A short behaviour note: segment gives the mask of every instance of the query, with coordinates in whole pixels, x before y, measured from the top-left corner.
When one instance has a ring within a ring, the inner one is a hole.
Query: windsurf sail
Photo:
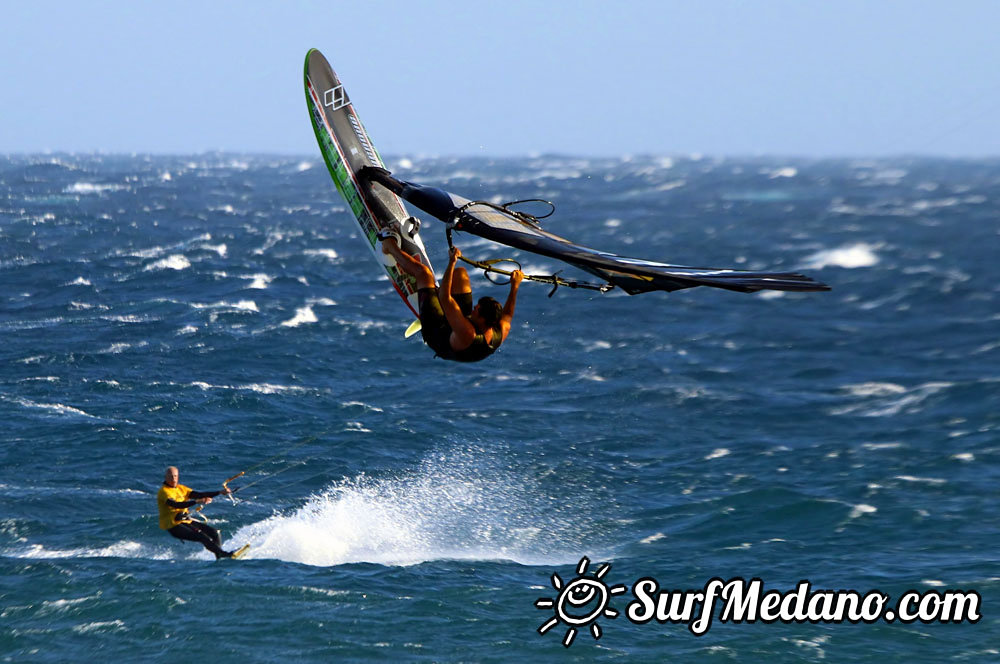
[[[581,246],[541,228],[534,217],[505,207],[482,201],[473,201],[442,189],[396,179],[386,169],[369,167],[362,169],[360,175],[383,186],[410,203],[454,228],[511,247],[557,259],[583,270],[631,294],[660,290],[673,291],[700,286],[706,286],[747,293],[763,290],[798,291],[828,291],[831,287],[799,273],[689,267],[621,256]]]
[[[380,187],[374,188],[367,182],[359,182],[358,171],[365,166],[383,167],[383,163],[344,86],[324,56],[317,49],[311,49],[305,58],[304,83],[309,115],[320,150],[336,187],[349,207],[373,256],[385,272],[399,295],[416,317],[419,307],[416,281],[396,266],[394,258],[383,253],[376,239],[379,230],[396,222],[405,230],[401,239],[404,251],[419,258],[426,266],[431,264],[418,233],[418,222],[408,216],[402,202],[397,196]]]

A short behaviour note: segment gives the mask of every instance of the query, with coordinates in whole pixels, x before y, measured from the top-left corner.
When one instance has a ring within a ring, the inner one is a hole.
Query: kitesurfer
[[[233,492],[227,487],[219,491],[197,492],[179,483],[179,470],[172,466],[166,469],[165,478],[157,496],[160,528],[166,530],[174,537],[182,540],[198,542],[214,554],[217,558],[232,557],[233,553],[223,550],[221,546],[221,538],[218,530],[205,523],[192,519],[188,509],[198,504],[207,504],[220,494],[228,495]]]
[[[508,336],[514,313],[518,289],[524,275],[519,269],[512,272],[510,283],[510,290],[504,306],[492,297],[483,297],[473,306],[472,290],[468,274],[464,268],[454,266],[461,253],[457,247],[451,247],[449,261],[438,287],[432,270],[416,257],[405,252],[400,247],[400,229],[397,223],[379,232],[383,252],[394,257],[400,269],[416,279],[422,335],[426,344],[441,358],[461,362],[481,361],[496,351]]]

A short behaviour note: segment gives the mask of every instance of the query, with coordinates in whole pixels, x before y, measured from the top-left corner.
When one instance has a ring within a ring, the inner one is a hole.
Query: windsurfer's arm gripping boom
[[[454,298],[452,291],[454,272],[457,259],[461,254],[460,250],[456,247],[452,247],[449,253],[449,260],[441,280],[441,285],[439,289],[439,300],[445,316],[452,330],[451,339],[452,346],[456,348],[464,348],[469,346],[473,341],[477,333],[475,327],[463,313],[459,305]]]
[[[499,323],[502,333],[502,340],[505,340],[510,330],[515,308],[519,286],[524,276],[520,269],[512,271],[510,279],[510,290],[504,305]]]

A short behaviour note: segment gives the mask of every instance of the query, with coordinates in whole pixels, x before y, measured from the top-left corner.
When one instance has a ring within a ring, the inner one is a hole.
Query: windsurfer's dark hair
[[[479,299],[478,303],[479,309],[479,314],[486,323],[488,327],[494,327],[499,323],[503,310],[501,305],[496,299],[486,296]]]

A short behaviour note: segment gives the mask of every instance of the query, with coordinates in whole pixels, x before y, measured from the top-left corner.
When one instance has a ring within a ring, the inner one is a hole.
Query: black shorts
[[[450,358],[454,353],[449,342],[452,330],[444,314],[438,295],[438,287],[419,288],[418,295],[419,312],[421,323],[421,333],[426,344],[439,356],[443,358]],[[465,317],[470,317],[473,309],[472,293],[452,294],[454,299]]]
[[[204,523],[196,521],[187,521],[189,522],[180,523],[167,530],[171,535],[181,540],[197,542],[202,544],[206,548],[216,555],[217,558],[229,555],[221,548],[221,537],[218,530]]]

